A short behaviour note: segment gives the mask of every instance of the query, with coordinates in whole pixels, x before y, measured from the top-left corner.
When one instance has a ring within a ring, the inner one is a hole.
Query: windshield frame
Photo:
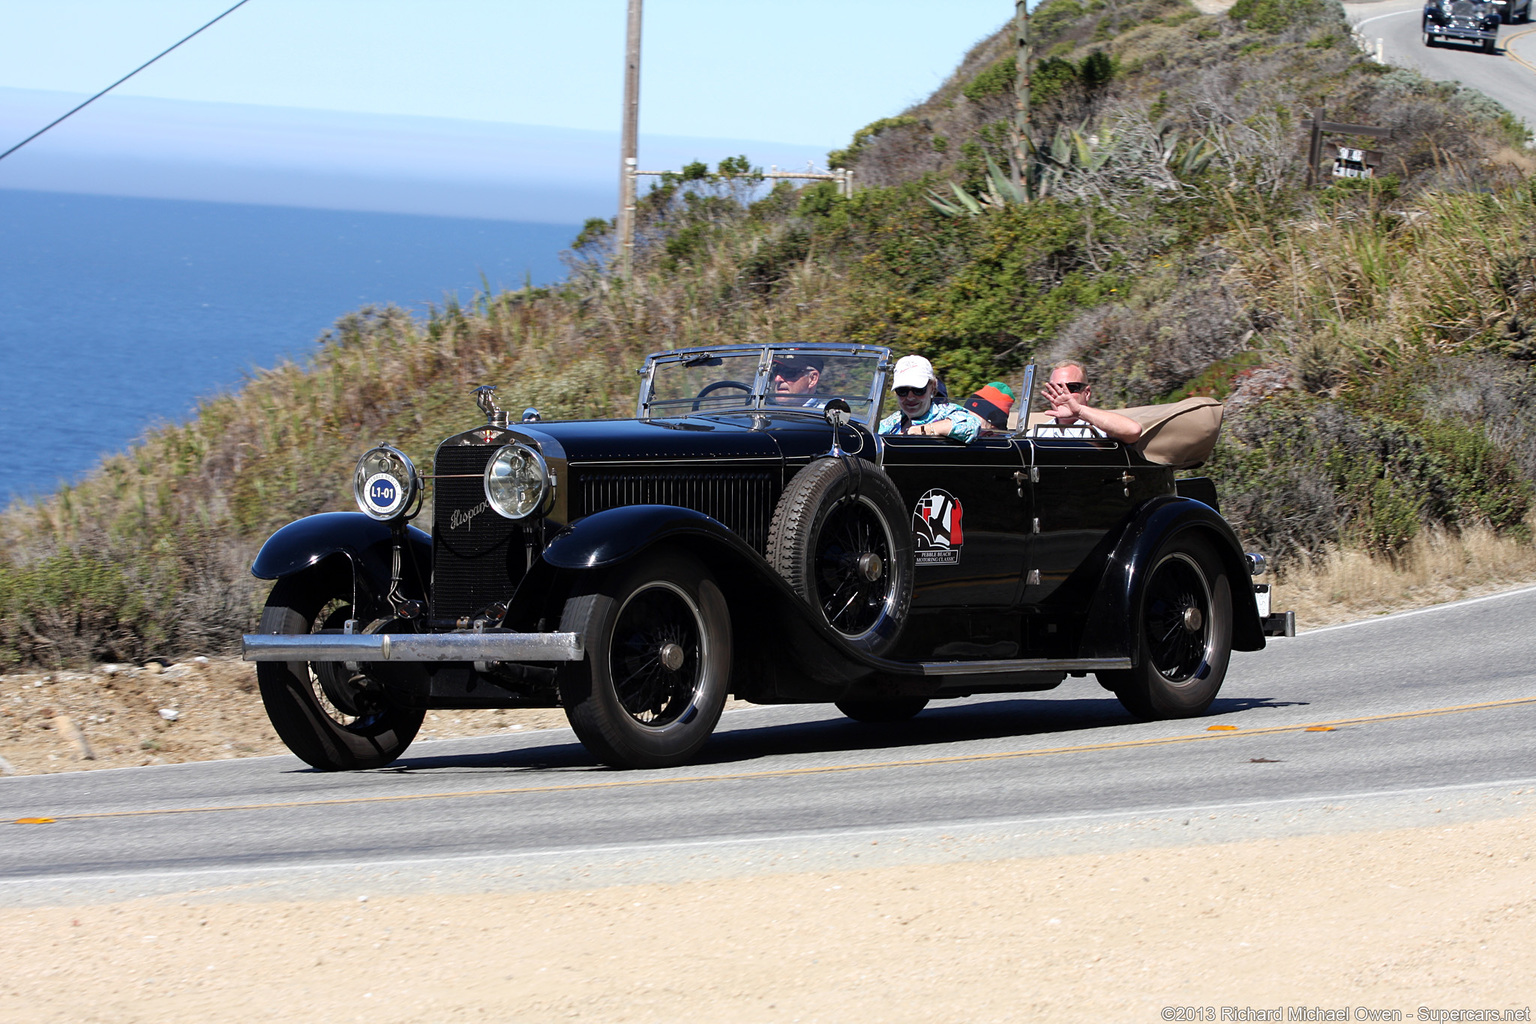
[[[851,401],[854,420],[873,428],[878,421],[891,367],[890,350],[881,346],[829,343],[806,343],[783,342],[757,345],[733,345],[705,346],[652,353],[639,371],[641,382],[635,417],[641,420],[748,414],[807,414],[822,418],[824,402],[809,406],[778,405],[771,401],[771,376],[775,353],[792,353],[802,356],[875,359],[875,365],[869,393],[857,402]],[[682,363],[702,357],[728,357],[756,356],[751,399],[738,406],[721,408],[675,409],[676,399],[657,400],[654,396],[657,369],[675,363]]]

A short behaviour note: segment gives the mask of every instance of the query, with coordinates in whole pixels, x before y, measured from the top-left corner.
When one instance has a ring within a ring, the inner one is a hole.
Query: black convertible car
[[[1174,479],[1211,450],[1221,410],[1211,399],[1135,411],[1146,430],[1134,447],[1076,430],[1024,425],[970,441],[874,433],[892,364],[887,349],[845,345],[758,345],[662,352],[645,362],[636,417],[625,421],[509,422],[489,387],[477,392],[486,422],[443,441],[425,478],[397,448],[380,444],[359,459],[354,485],[359,510],[304,517],[273,534],[252,565],[256,577],[276,580],[257,633],[244,636],[244,657],[257,662],[261,695],[278,734],[296,754],[318,769],[369,768],[391,763],[412,741],[428,708],[564,707],[577,735],[597,759],[624,768],[674,765],[692,758],[711,735],[728,694],[759,703],[829,702],[862,722],[906,720],[936,698],[1049,689],[1090,672],[1138,718],[1199,716],[1218,694],[1232,649],[1262,649],[1266,635],[1294,633],[1291,613],[1270,614],[1268,587],[1251,585],[1264,560],[1242,552],[1207,478]],[[817,367],[813,393],[777,394],[770,386],[785,365]],[[424,482],[431,481],[431,534],[408,524],[423,507]]]
[[[1427,0],[1423,10],[1422,38],[1426,47],[1436,46],[1437,42],[1452,41],[1473,43],[1481,47],[1485,53],[1495,53],[1498,29],[1501,21],[1514,16],[1501,14],[1499,5],[1475,0]],[[1529,18],[1529,0],[1527,0],[1525,18]]]

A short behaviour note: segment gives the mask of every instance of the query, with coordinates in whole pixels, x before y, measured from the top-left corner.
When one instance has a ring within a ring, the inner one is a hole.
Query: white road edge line
[[[1418,609],[1413,609],[1381,616],[1307,630],[1299,634],[1296,639],[1332,631],[1370,625],[1497,600],[1536,593],[1536,586],[1528,586],[1514,590],[1451,602]]]
[[[1379,15],[1355,23],[1353,27],[1357,30],[1374,21],[1386,18],[1408,14],[1418,14],[1423,12],[1416,8],[1411,8],[1406,10]]]
[[[35,875],[18,878],[0,878],[0,888],[113,879],[190,879],[203,875],[279,875],[315,871],[332,872],[354,870],[391,871],[423,866],[442,871],[483,863],[620,854],[652,856],[667,852],[799,842],[899,838],[931,833],[968,835],[982,830],[1021,829],[1090,821],[1174,817],[1252,809],[1274,809],[1308,803],[1325,804],[1396,797],[1449,795],[1460,792],[1536,786],[1536,778],[1505,780],[1339,794],[1319,794],[1267,800],[1140,809],[1136,808],[1034,818],[1009,818],[945,824],[922,824],[861,829],[779,833],[773,835],[666,842],[646,845],[634,844],[552,848],[511,853],[477,854],[457,858],[425,857],[385,860],[360,865],[357,861],[309,861],[280,865],[237,865],[169,871]]]

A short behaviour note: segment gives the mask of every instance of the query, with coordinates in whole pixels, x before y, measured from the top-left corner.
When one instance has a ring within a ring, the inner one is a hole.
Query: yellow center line
[[[1532,27],[1506,37],[1504,44],[1504,54],[1508,57],[1531,71],[1536,72],[1536,65],[1526,60],[1515,53],[1510,45],[1515,41],[1536,31],[1536,27]]]
[[[785,778],[800,776],[983,762],[1078,753],[1128,749],[1299,732],[1332,730],[1341,727],[1536,704],[1536,696],[1497,701],[1318,722],[1225,731],[1208,731],[1190,735],[1107,742],[1083,745],[837,765],[827,765],[683,777],[610,780],[440,792],[358,796],[276,802],[59,814],[50,817],[55,822],[93,819],[304,808],[356,804],[475,798],[557,792],[667,786]]]

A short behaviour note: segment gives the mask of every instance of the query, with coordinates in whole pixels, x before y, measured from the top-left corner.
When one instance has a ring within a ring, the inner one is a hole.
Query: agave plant
[[[1027,143],[1028,163],[1019,180],[1002,170],[988,154],[988,174],[980,191],[972,195],[951,181],[949,185],[953,198],[930,188],[925,196],[934,208],[947,216],[976,216],[1009,205],[1029,203],[1061,190],[1067,182],[1090,177],[1110,167],[1151,178],[1156,188],[1166,188],[1207,169],[1220,150],[1205,138],[1188,144],[1168,125],[1151,132],[1088,134],[1081,129],[1060,128],[1047,148]]]

